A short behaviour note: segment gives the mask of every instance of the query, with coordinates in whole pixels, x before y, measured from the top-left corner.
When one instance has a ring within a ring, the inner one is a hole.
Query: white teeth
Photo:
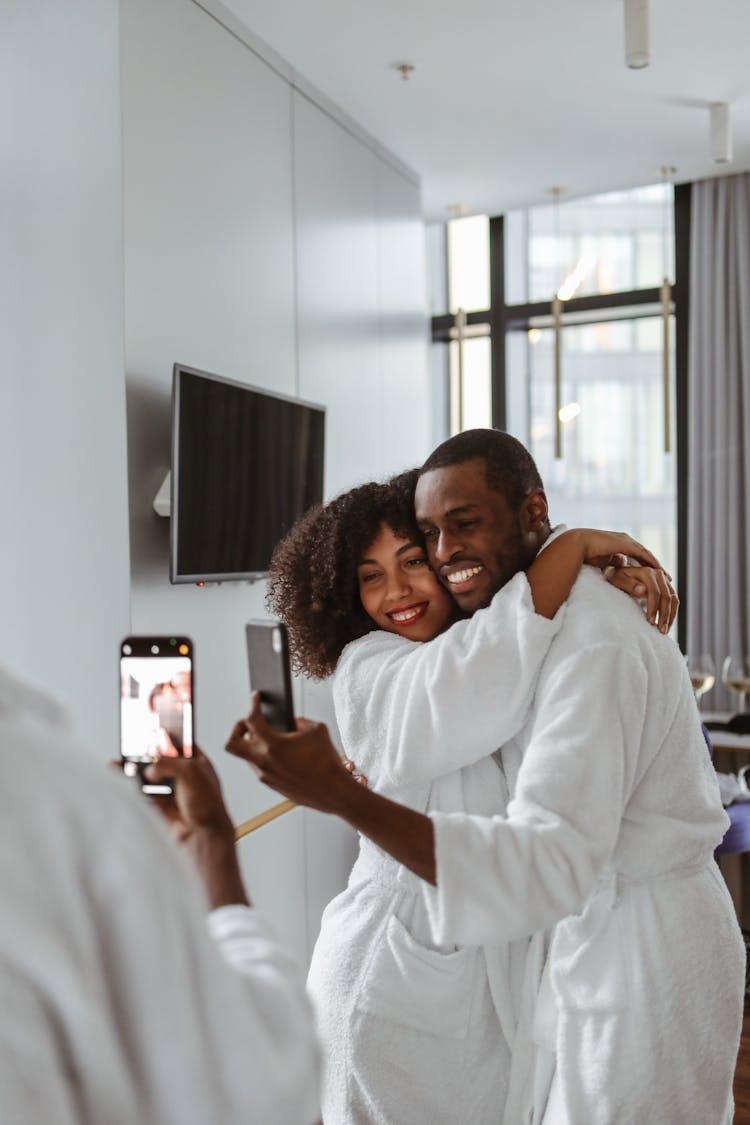
[[[455,572],[447,575],[447,581],[451,584],[458,584],[468,580],[470,578],[481,572],[483,566],[479,566]]]
[[[420,615],[421,609],[415,609],[413,610],[408,610],[397,613],[391,613],[390,615],[392,620],[397,623],[406,623],[411,621]]]

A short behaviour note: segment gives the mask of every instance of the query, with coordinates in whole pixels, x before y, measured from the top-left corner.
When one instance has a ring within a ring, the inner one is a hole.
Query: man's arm
[[[202,1120],[246,1121],[249,1106],[263,1122],[296,1122],[307,1125],[318,1117],[318,1050],[301,968],[257,911],[250,906],[240,873],[232,824],[224,804],[219,779],[210,761],[198,749],[191,759],[162,759],[147,768],[148,780],[173,779],[173,797],[154,799],[173,836],[199,878],[210,913],[196,916],[194,894],[188,894],[188,874],[167,841],[160,840],[162,855],[154,857],[139,841],[131,861],[123,867],[129,885],[142,883],[148,926],[162,935],[164,962],[154,961],[151,980],[142,968],[137,983],[152,1005],[154,1036],[165,1043],[154,1055],[153,1068],[170,1062],[171,1040],[161,1025],[190,1026],[197,1044],[204,1044],[186,1085],[187,1101],[210,1106]],[[143,920],[137,939],[128,930],[132,889],[116,894],[118,916],[111,919],[115,940],[136,961],[149,943]],[[174,868],[174,878],[165,884],[163,869]],[[160,892],[147,893],[156,878],[161,884]]]
[[[610,643],[572,654],[548,669],[540,689],[535,726],[518,781],[517,792],[506,817],[481,817],[464,814],[434,814],[430,819],[371,793],[356,793],[356,783],[340,778],[345,773],[322,725],[304,723],[297,734],[279,735],[267,729],[255,699],[251,720],[236,726],[226,749],[252,763],[263,780],[297,802],[339,815],[436,888],[428,904],[437,939],[473,944],[492,943],[528,935],[581,908],[615,845],[632,779],[646,693],[645,672],[619,645]]]
[[[146,768],[145,775],[150,782],[173,779],[173,796],[154,798],[153,802],[163,815],[174,837],[189,857],[203,885],[210,910],[230,905],[251,905],[242,879],[235,844],[234,828],[223,801],[219,779],[209,759],[196,747],[192,758],[163,758]]]
[[[433,824],[428,817],[379,795],[359,783],[344,766],[324,724],[299,719],[297,732],[282,733],[272,729],[262,715],[258,693],[254,693],[251,715],[235,725],[226,746],[228,752],[249,762],[263,782],[298,804],[340,817],[373,841],[420,877],[434,885],[436,878]]]

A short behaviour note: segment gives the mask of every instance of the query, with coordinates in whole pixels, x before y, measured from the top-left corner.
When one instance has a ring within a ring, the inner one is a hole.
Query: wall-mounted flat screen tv
[[[173,373],[171,516],[171,582],[180,583],[254,579],[266,574],[274,547],[305,510],[322,499],[323,489],[325,410],[319,406],[266,391],[175,363]]]

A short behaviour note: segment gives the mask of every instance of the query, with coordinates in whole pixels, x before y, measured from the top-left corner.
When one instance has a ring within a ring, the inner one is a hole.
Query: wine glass
[[[746,696],[750,689],[750,657],[730,655],[725,658],[722,670],[722,681],[729,690],[739,694],[739,713],[743,713],[745,709]]]
[[[716,674],[713,658],[710,654],[703,653],[695,657],[687,656],[687,662],[690,679],[696,700],[699,706],[702,696],[714,687]]]

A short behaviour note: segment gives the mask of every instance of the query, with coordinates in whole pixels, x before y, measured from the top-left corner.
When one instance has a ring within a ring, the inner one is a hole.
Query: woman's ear
[[[534,534],[547,529],[549,521],[548,508],[546,495],[543,489],[539,488],[532,491],[523,502],[521,510],[523,525],[523,530],[527,533]]]

